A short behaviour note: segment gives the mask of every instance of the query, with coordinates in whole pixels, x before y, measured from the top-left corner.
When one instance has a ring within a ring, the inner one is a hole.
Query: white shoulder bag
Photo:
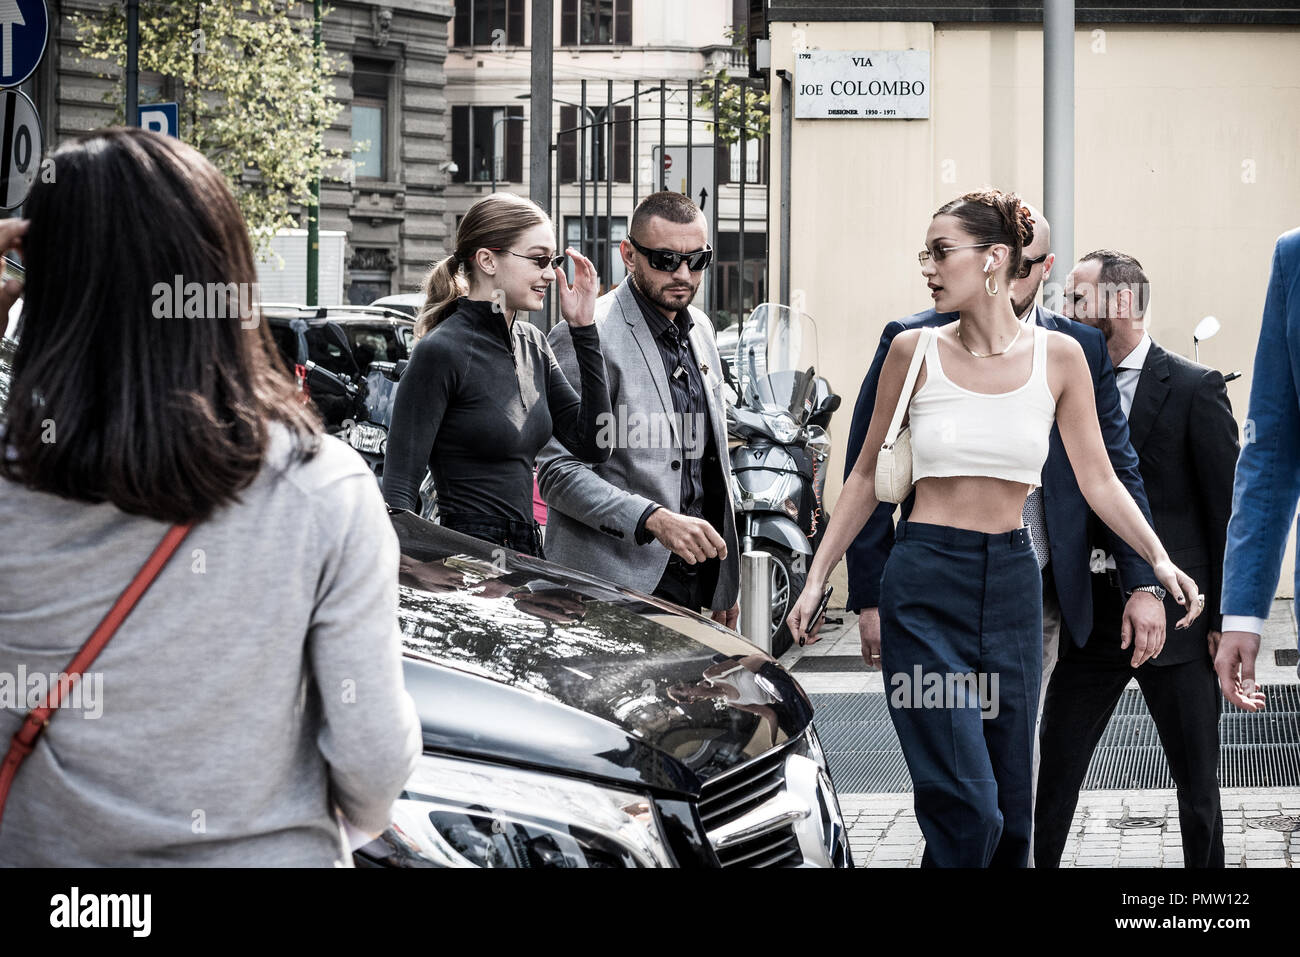
[[[904,414],[910,404],[911,394],[929,343],[930,336],[934,334],[934,330],[928,327],[922,329],[894,414],[883,444],[878,454],[875,473],[875,492],[879,502],[900,503],[911,493],[913,485],[910,427],[900,429]]]

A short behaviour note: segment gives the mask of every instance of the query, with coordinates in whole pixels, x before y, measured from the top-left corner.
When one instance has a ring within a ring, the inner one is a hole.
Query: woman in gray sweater
[[[0,827],[0,865],[227,865],[326,866],[349,862],[336,811],[365,833],[380,833],[421,749],[417,716],[402,682],[397,605],[398,545],[373,477],[355,452],[328,436],[275,363],[271,336],[246,304],[257,277],[246,227],[223,176],[198,152],[175,139],[131,129],[108,129],[88,135],[56,151],[57,185],[37,183],[26,207],[29,223],[0,225],[0,246],[22,248],[27,266],[24,311],[0,446],[0,741],[6,745],[45,684],[62,671],[172,523],[193,522],[195,527],[46,728],[14,779]],[[185,308],[176,315],[173,286],[184,283]],[[15,296],[0,290],[0,315]]]

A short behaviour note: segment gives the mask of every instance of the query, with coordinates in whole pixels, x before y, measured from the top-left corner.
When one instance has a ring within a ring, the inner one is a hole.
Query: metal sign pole
[[[127,34],[125,119],[128,126],[138,126],[138,120],[138,0],[127,0]]]

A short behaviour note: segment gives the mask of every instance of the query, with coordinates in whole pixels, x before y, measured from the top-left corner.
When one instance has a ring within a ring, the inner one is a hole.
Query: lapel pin
[[[701,361],[700,368],[703,375],[707,376],[709,373],[709,368],[707,363]]]

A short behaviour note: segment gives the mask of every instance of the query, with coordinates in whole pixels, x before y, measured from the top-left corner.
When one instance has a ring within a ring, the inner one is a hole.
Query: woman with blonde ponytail
[[[426,275],[421,287],[425,302],[417,318],[415,333],[417,339],[421,338],[453,310],[457,299],[469,295],[469,286],[460,273],[460,263],[455,252],[434,265]]]
[[[555,255],[553,227],[546,213],[530,201],[509,193],[494,193],[477,201],[463,217],[451,255],[434,264],[423,283],[426,302],[415,325],[417,340],[395,401],[384,470],[384,496],[390,507],[417,509],[418,489],[427,467],[436,483],[442,525],[531,555],[542,555],[540,531],[532,517],[534,457],[553,435],[576,456],[593,463],[605,462],[611,450],[598,442],[600,427],[611,411],[604,364],[593,314],[599,282],[594,265],[574,250],[575,280],[570,286],[562,269],[565,257]],[[580,368],[580,392],[566,380],[542,331],[526,320],[516,321],[516,312],[541,310],[550,283],[557,283],[561,314],[570,327]]]

